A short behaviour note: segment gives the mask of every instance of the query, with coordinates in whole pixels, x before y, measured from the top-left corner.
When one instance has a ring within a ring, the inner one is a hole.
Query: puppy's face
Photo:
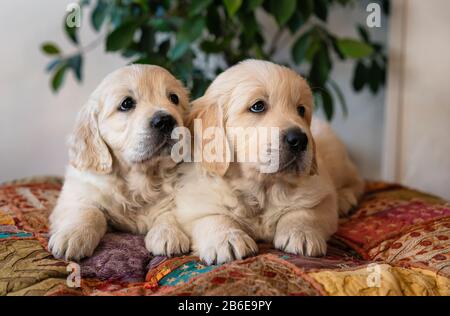
[[[240,168],[245,172],[260,171],[267,162],[269,156],[279,160],[276,169],[269,172],[277,174],[306,174],[315,172],[314,146],[309,127],[311,120],[313,100],[311,91],[305,80],[292,70],[269,62],[253,60],[248,60],[229,69],[220,75],[212,84],[201,101],[211,104],[215,101],[216,105],[222,112],[223,126],[226,131],[228,142],[235,154],[235,161],[241,157]],[[256,149],[258,153],[256,160],[249,159]],[[278,134],[272,134],[276,129]],[[243,130],[245,135],[242,142]]]
[[[93,167],[97,171],[110,171],[112,158],[105,158],[109,153],[123,164],[128,165],[144,164],[158,157],[170,155],[172,130],[177,126],[183,126],[183,113],[187,109],[188,99],[187,92],[180,82],[164,69],[156,66],[142,65],[132,65],[120,69],[107,76],[92,95],[89,101],[81,112],[72,140],[71,153],[72,163],[81,168]]]

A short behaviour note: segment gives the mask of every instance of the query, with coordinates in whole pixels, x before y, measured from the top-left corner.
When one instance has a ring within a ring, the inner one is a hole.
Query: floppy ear
[[[78,115],[73,132],[69,139],[69,155],[70,163],[76,168],[82,170],[89,170],[104,174],[112,172],[112,158],[108,148],[100,134],[98,126],[98,102],[90,99],[83,107]]]
[[[195,157],[201,157],[201,161],[203,168],[210,172],[220,176],[224,176],[228,169],[230,161],[230,149],[225,130],[223,112],[221,106],[215,102],[209,101],[206,95],[193,102],[193,108],[188,116],[187,123],[190,128],[194,133],[195,138],[194,143]],[[199,125],[201,121],[201,128]]]

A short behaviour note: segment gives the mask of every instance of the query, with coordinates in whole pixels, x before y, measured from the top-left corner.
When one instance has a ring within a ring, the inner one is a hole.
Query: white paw
[[[321,256],[326,254],[327,246],[326,240],[321,233],[311,230],[307,231],[303,231],[298,228],[293,229],[288,229],[279,231],[275,234],[274,243],[275,248],[282,250],[289,253],[302,255],[307,256]]]
[[[339,215],[340,217],[345,216],[348,214],[351,209],[357,205],[358,201],[358,200],[355,193],[353,189],[347,188],[345,188],[338,191],[338,199]]]
[[[190,241],[186,234],[177,227],[173,226],[159,225],[160,226],[153,227],[147,234],[145,238],[145,243],[146,247],[153,255],[157,255],[168,256],[178,255],[189,252],[190,246]]]
[[[239,260],[248,256],[255,255],[258,250],[256,243],[247,233],[239,229],[233,229],[226,232],[216,234],[218,235],[207,236],[203,239],[198,241],[197,248],[201,259],[208,265],[215,263],[217,264],[221,264],[235,260]]]
[[[79,227],[67,229],[67,228],[57,230],[51,234],[48,245],[49,251],[57,258],[63,258],[67,260],[73,260],[78,261],[85,257],[91,256],[99,243],[104,233],[97,230],[92,227],[86,226],[79,226]]]

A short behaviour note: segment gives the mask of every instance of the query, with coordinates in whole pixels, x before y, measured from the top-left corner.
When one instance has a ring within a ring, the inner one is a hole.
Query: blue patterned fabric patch
[[[32,233],[23,231],[18,229],[16,226],[12,225],[0,225],[0,239],[10,238],[14,237],[18,238],[25,237],[32,237],[33,235]]]
[[[159,282],[160,285],[165,285],[172,286],[188,282],[191,279],[201,274],[203,274],[213,270],[220,266],[216,265],[206,266],[201,263],[197,261],[189,261],[176,269],[172,271]]]
[[[18,238],[32,237],[33,235],[32,233],[26,232],[0,232],[0,239],[11,238],[15,237]]]

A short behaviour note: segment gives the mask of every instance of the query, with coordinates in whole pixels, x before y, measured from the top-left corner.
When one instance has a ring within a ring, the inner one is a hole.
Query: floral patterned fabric
[[[367,182],[365,195],[359,205],[349,217],[341,220],[340,228],[330,241],[327,255],[318,259],[288,254],[272,248],[270,244],[260,244],[260,251],[257,256],[219,266],[206,266],[196,257],[190,255],[172,258],[153,256],[145,249],[143,236],[119,232],[107,232],[93,256],[78,263],[66,262],[55,258],[47,251],[48,231],[48,217],[55,204],[62,185],[62,179],[53,177],[21,180],[0,185],[0,295],[252,295],[450,295],[450,204],[440,198],[398,185],[379,182]]]

